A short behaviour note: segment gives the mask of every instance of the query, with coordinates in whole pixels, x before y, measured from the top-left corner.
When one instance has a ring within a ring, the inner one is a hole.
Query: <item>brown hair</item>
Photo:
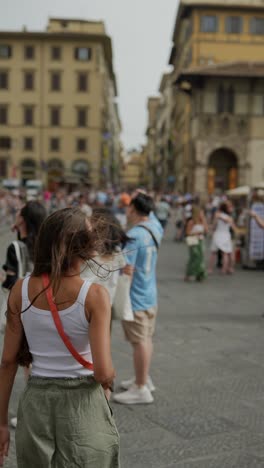
[[[96,251],[100,251],[101,240],[104,234],[102,229],[100,230],[99,223],[89,227],[89,222],[85,214],[78,208],[67,208],[57,211],[50,215],[42,224],[36,243],[34,263],[33,276],[39,276],[46,272],[49,276],[54,295],[57,291],[60,283],[61,276],[67,272],[77,258],[88,261],[94,256]]]

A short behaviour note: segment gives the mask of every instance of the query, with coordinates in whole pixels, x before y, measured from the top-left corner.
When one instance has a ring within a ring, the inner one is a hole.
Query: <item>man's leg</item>
[[[153,351],[153,347],[152,338],[148,336],[145,340],[135,344],[133,344],[133,352],[134,364],[136,383],[138,386],[142,386],[147,383],[147,379],[149,372],[151,361]]]

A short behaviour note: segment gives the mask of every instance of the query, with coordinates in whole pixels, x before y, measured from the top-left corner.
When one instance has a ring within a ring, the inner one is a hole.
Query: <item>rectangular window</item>
[[[0,89],[8,89],[8,80],[9,76],[7,71],[0,71]]]
[[[61,47],[57,46],[52,46],[51,49],[51,60],[53,60],[57,61],[61,60]]]
[[[250,19],[250,33],[256,35],[264,35],[264,18],[260,18],[256,17]]]
[[[54,138],[50,138],[50,151],[51,151],[55,152],[60,150],[60,139],[56,137],[52,137]]]
[[[61,89],[61,73],[59,72],[52,72],[51,75],[51,90],[54,91],[60,91]]]
[[[201,24],[200,26],[201,32],[210,33],[214,33],[218,31],[218,17],[213,15],[205,15],[201,17]]]
[[[86,127],[87,125],[87,108],[78,108],[77,111],[77,127]]]
[[[25,137],[24,140],[24,150],[33,150],[34,148],[33,142],[33,138],[31,137]]]
[[[34,73],[32,72],[28,72],[28,71],[24,73],[24,89],[27,90],[33,90],[34,88]]]
[[[0,108],[0,124],[5,125],[8,123],[8,110],[7,106],[3,105],[1,105]]]
[[[0,137],[0,148],[3,149],[11,149],[11,138],[9,137]]]
[[[79,72],[77,78],[77,90],[81,92],[86,92],[88,89],[88,77],[87,73],[81,72]]]
[[[4,59],[9,58],[12,56],[12,47],[8,45],[2,44],[0,44],[0,58]]]
[[[79,48],[75,48],[74,55],[75,59],[81,61],[90,61],[92,57],[92,49],[88,47],[77,47]]]
[[[87,142],[85,138],[78,138],[76,142],[76,151],[79,152],[85,152],[87,149]]]
[[[35,50],[34,46],[30,45],[26,46],[25,45],[24,52],[24,58],[27,60],[31,60],[35,58]]]
[[[52,107],[50,110],[50,125],[53,126],[59,126],[60,124],[60,108],[58,107]]]
[[[29,126],[33,125],[34,123],[34,108],[31,106],[25,106],[24,109],[24,125]]]
[[[243,20],[241,17],[237,16],[230,16],[226,18],[225,25],[225,29],[227,34],[241,34],[243,30]]]

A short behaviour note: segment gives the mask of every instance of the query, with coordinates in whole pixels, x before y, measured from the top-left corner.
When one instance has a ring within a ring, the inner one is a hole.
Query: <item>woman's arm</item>
[[[102,385],[105,390],[111,387],[115,374],[112,361],[111,354],[110,324],[111,318],[111,308],[109,295],[106,289],[102,285],[93,284],[90,288],[86,300],[86,315],[90,324],[89,329],[89,336],[94,367],[94,376],[95,380],[102,384]]]
[[[4,344],[0,368],[0,467],[3,463],[3,457],[8,455],[9,441],[8,418],[8,410],[9,402],[18,366],[16,361],[21,342],[23,335],[23,328],[20,317],[21,309],[21,289],[22,281],[18,281],[11,291],[8,303],[8,310],[7,323],[5,333]]]
[[[251,211],[250,214],[251,217],[256,221],[259,226],[260,227],[264,229],[264,219],[260,218],[254,211]]]
[[[204,211],[205,210],[201,210],[200,217],[201,215],[201,221],[204,228],[205,234],[207,234],[209,229],[208,225]]]
[[[187,222],[186,231],[187,236],[193,235],[192,234],[193,222],[194,221],[190,220]]]

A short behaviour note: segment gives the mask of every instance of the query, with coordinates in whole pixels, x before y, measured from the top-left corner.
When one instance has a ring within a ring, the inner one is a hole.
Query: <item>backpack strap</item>
[[[135,227],[140,227],[146,230],[151,236],[157,249],[158,251],[159,249],[159,244],[155,236],[151,230],[150,228],[149,228],[145,225],[141,224],[137,224],[138,225]]]

